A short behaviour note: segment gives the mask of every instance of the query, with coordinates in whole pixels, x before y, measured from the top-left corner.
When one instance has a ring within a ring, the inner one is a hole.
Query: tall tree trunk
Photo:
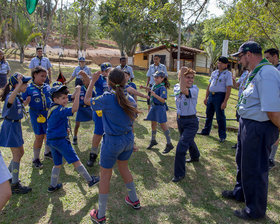
[[[20,63],[22,64],[24,61],[24,47],[20,47]]]

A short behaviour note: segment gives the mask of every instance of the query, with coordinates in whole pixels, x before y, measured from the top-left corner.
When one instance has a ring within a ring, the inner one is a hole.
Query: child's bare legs
[[[0,184],[0,212],[10,198],[12,194],[10,185],[9,181],[5,181],[4,183]]]

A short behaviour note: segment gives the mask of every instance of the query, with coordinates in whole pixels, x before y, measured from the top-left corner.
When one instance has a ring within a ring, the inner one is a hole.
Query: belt
[[[105,133],[105,135],[114,136],[120,136],[125,135],[133,131],[130,131],[132,130],[128,131],[118,134],[119,135],[109,134]]]
[[[20,120],[14,120],[6,118],[3,119],[13,122],[11,123],[20,122]]]
[[[90,107],[91,106],[85,105],[80,106],[84,108]]]
[[[183,119],[196,118],[196,117],[195,113],[194,115],[190,115],[184,116],[177,114],[177,118],[179,119]]]
[[[67,139],[67,136],[63,137],[59,137],[55,138],[47,138],[47,140],[52,140],[50,141],[57,140]]]
[[[212,95],[219,94],[225,94],[225,92],[211,92]]]

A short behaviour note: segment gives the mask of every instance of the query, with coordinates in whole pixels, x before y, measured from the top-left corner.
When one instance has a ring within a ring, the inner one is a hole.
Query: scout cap
[[[15,86],[18,82],[18,75],[22,75],[21,74],[16,72],[16,73],[13,74],[9,79],[9,83],[11,86]],[[32,79],[32,77],[28,76],[23,76],[22,80],[24,84],[25,83],[26,83]]]
[[[260,54],[262,53],[262,49],[260,45],[257,43],[253,41],[248,41],[244,43],[240,46],[239,51],[233,54],[232,55],[232,56],[237,57],[238,57],[240,53],[245,53],[249,51],[249,52],[253,53]]]
[[[154,73],[153,76],[154,77],[160,77],[164,78],[166,76],[165,73],[160,71],[161,72],[158,71]]]
[[[60,86],[64,84],[63,83],[59,81],[55,81],[52,85],[52,87]]]
[[[100,65],[101,69],[102,72],[107,70],[107,69],[112,67],[111,63],[107,62],[103,63]]]
[[[52,98],[53,98],[53,97],[55,93],[65,91],[63,90],[67,89],[67,86],[63,85],[58,86],[60,85],[58,85],[56,86],[51,88],[50,90],[50,94]]]
[[[81,57],[77,60],[80,61],[85,62],[85,58],[83,57]]]

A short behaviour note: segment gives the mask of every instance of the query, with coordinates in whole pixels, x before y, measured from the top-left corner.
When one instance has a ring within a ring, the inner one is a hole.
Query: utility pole
[[[179,5],[180,14],[179,25],[178,44],[177,60],[177,73],[180,69],[180,54],[181,38],[181,27],[182,11],[182,0],[180,0]]]

